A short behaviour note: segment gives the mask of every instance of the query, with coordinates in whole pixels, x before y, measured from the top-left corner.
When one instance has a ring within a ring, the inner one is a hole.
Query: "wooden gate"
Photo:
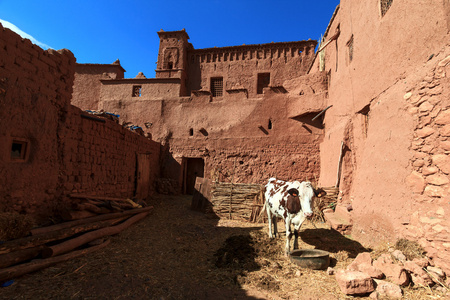
[[[135,195],[136,199],[145,199],[149,195],[150,187],[150,168],[151,154],[139,153],[137,156],[137,168],[136,189],[136,193]]]

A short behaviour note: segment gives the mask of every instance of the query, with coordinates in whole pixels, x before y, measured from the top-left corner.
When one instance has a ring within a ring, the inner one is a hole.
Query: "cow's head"
[[[299,195],[301,206],[304,216],[308,218],[312,217],[313,213],[312,209],[313,205],[314,196],[315,196],[314,190],[310,182],[303,182],[299,183],[297,182],[299,186],[298,191],[299,191]]]

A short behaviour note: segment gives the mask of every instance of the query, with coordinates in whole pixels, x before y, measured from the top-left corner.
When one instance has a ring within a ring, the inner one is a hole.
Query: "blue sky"
[[[154,77],[159,44],[157,32],[161,29],[166,31],[186,29],[190,37],[190,41],[196,49],[239,45],[314,39],[318,40],[324,32],[339,0],[321,0],[317,1],[305,0],[290,1],[282,0],[275,1],[261,0],[162,0],[158,1],[148,0],[75,0],[0,0],[0,20],[7,21],[37,41],[43,47],[48,46],[55,49],[67,48],[73,52],[79,63],[112,63],[118,58],[126,71],[125,78],[134,78],[141,70],[148,78]]]

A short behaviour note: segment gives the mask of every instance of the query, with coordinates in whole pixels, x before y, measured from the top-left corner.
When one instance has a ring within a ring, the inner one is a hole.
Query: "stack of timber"
[[[88,198],[78,197],[84,201],[73,204],[78,208],[83,207],[83,210],[72,210],[83,212],[90,212],[95,215],[84,218],[70,214],[72,220],[54,225],[32,229],[27,237],[0,242],[0,283],[70,259],[78,257],[105,247],[110,243],[107,237],[117,234],[144,218],[149,214],[153,207],[136,207],[139,205],[130,203],[125,199],[115,198],[106,201],[116,201],[121,200],[125,205],[116,207],[111,203],[112,208],[105,208],[91,203],[83,200],[98,200],[92,196]],[[97,213],[92,212],[97,209]]]
[[[211,198],[212,210],[217,216],[230,219],[234,219],[246,221],[251,221],[256,220],[255,215],[259,215],[260,210],[263,206],[264,201],[262,197],[262,192],[263,186],[258,184],[243,184],[221,183],[213,183],[211,187]]]
[[[313,221],[316,221],[325,222],[325,219],[322,211],[328,208],[334,209],[336,205],[338,199],[339,191],[339,187],[323,187],[319,189],[325,190],[326,194],[326,195],[322,197],[318,198],[318,197],[315,198],[314,209],[314,214]]]

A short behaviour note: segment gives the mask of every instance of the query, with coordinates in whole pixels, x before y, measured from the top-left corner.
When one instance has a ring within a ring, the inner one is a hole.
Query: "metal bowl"
[[[303,268],[307,268],[317,270],[321,270],[325,269],[329,266],[330,262],[329,252],[323,250],[315,249],[299,249],[291,252],[289,256],[290,260],[294,263]]]

